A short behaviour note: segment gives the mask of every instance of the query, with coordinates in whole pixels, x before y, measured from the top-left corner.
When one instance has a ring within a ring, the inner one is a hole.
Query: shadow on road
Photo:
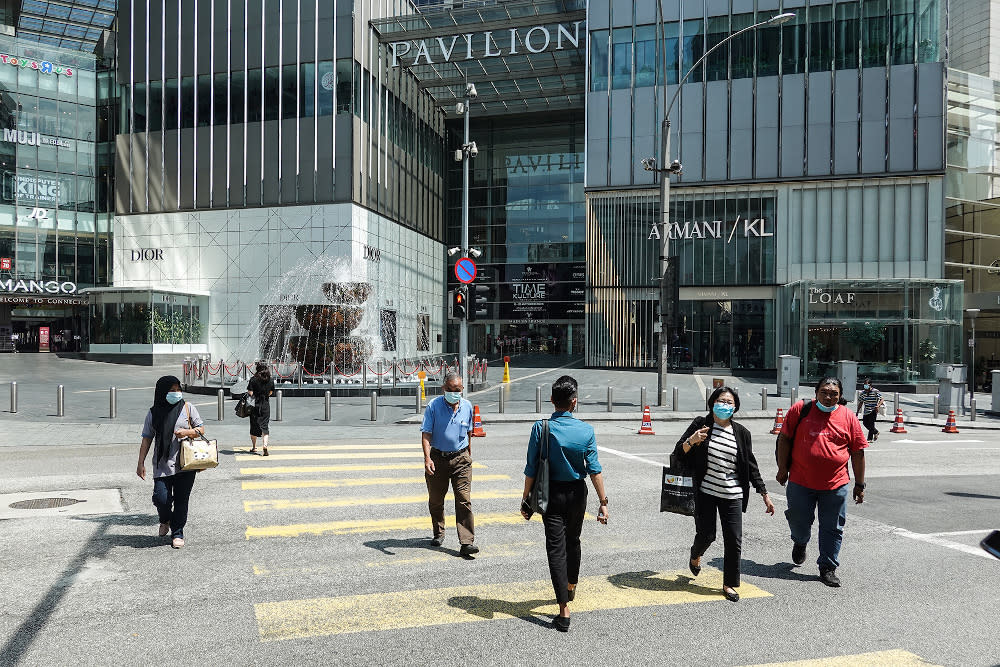
[[[747,575],[768,578],[796,581],[818,581],[818,574],[805,574],[797,570],[795,564],[784,562],[768,565],[759,563],[743,558],[741,562],[741,572]],[[712,560],[710,564],[722,570],[724,562],[723,558],[719,557]]]
[[[112,529],[122,526],[155,526],[156,518],[148,514],[113,514],[79,518],[97,524],[97,529],[54,583],[19,627],[15,629],[9,641],[0,648],[0,665],[15,665],[21,661],[49,620],[89,560],[104,558],[110,550],[116,547],[138,548],[169,547],[169,542],[153,535],[117,534]]]
[[[608,582],[619,588],[633,588],[658,592],[670,592],[681,591],[714,597],[719,596],[719,590],[715,588],[709,588],[695,584],[693,578],[682,575],[672,578],[665,578],[659,577],[657,572],[647,570],[635,572],[629,572],[608,576]]]
[[[392,551],[392,549],[421,549],[453,555],[457,557],[461,555],[459,551],[441,546],[432,546],[428,538],[420,537],[421,538],[389,539],[367,541],[363,543],[364,546],[378,550],[387,555],[397,555],[397,551]]]
[[[549,606],[555,603],[555,599],[519,601],[515,602],[476,596],[456,596],[448,600],[449,606],[462,609],[475,616],[485,619],[492,619],[499,615],[518,618],[543,627],[551,627],[551,621],[548,615],[540,615],[534,611],[537,607]]]
[[[1000,500],[1000,496],[994,495],[983,494],[963,492],[945,492],[945,495],[964,498],[996,500]]]

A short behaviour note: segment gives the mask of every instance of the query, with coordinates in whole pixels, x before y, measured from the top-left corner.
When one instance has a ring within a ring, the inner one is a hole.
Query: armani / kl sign
[[[718,220],[710,221],[686,221],[682,223],[668,223],[667,236],[668,240],[691,239],[704,239],[708,238],[725,239],[728,244],[741,229],[744,238],[754,237],[773,237],[775,232],[766,230],[767,218],[747,219],[742,219],[738,215],[736,221],[726,222]],[[651,228],[646,240],[655,239],[661,239],[660,223],[654,223]]]
[[[499,31],[489,31],[416,40],[394,42],[390,43],[392,67],[450,62],[454,59],[466,60],[531,53],[536,54],[551,50],[563,50],[567,44],[579,49],[581,34],[580,28],[584,21],[575,21],[570,28],[563,24],[555,25],[555,35],[549,26],[534,26],[526,30],[515,28]],[[401,61],[404,58],[413,58],[410,62]]]

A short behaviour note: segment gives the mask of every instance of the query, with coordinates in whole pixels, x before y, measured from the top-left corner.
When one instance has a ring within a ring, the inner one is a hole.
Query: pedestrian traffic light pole
[[[471,100],[477,97],[477,92],[473,83],[466,83],[464,103],[459,105],[464,116],[464,138],[462,148],[456,154],[456,159],[460,151],[463,166],[462,215],[461,246],[461,258],[469,258],[469,199],[470,177],[470,159],[475,157],[479,153],[475,143],[470,141],[470,130]],[[459,320],[459,361],[463,382],[468,376],[468,323],[466,317]],[[470,306],[466,300],[466,314]]]
[[[658,363],[658,397],[662,397],[667,385],[667,377],[670,348],[671,321],[677,309],[676,303],[667,305],[673,294],[668,292],[676,278],[677,272],[671,269],[669,257],[669,198],[670,176],[682,173],[682,164],[677,160],[670,160],[670,124],[669,115],[683,85],[694,71],[698,69],[710,54],[736,37],[750,31],[766,26],[778,26],[794,18],[795,14],[788,11],[734,32],[707,50],[691,67],[679,82],[668,105],[666,80],[667,64],[666,51],[664,47],[664,15],[662,9],[662,0],[657,1],[658,42],[661,46],[663,79],[662,83],[664,112],[661,124],[660,161],[652,157],[643,159],[641,163],[644,169],[660,174],[660,198],[662,234],[661,238],[659,300],[660,331]]]

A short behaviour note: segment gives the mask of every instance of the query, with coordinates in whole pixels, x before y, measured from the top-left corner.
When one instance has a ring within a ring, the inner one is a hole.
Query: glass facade
[[[963,295],[961,282],[944,280],[875,281],[802,281],[781,287],[777,307],[792,316],[786,319],[783,353],[799,356],[802,360],[802,374],[806,382],[816,380],[827,374],[837,375],[836,362],[843,359],[859,361],[858,377],[871,376],[874,382],[914,383],[935,381],[934,364],[961,359]]]
[[[153,352],[154,346],[160,351],[207,351],[208,333],[208,296],[184,294],[154,290],[125,290],[103,289],[90,292],[91,350],[95,352]]]
[[[479,155],[471,163],[469,225],[470,246],[484,252],[476,261],[481,276],[475,284],[488,286],[487,314],[469,326],[469,350],[474,354],[498,353],[500,346],[517,344],[535,351],[561,355],[582,353],[584,310],[585,215],[583,188],[583,118],[578,114],[473,120],[470,136],[480,147]],[[448,246],[461,245],[462,163],[454,163],[449,172],[448,221]],[[462,124],[449,125],[449,146],[460,146],[464,135]],[[449,290],[458,286],[449,262]],[[449,338],[457,342],[457,326],[451,325]]]

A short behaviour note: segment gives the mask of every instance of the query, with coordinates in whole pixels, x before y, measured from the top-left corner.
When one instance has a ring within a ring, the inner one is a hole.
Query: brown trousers
[[[429,498],[428,505],[432,521],[433,536],[442,538],[445,533],[445,499],[450,483],[455,496],[457,530],[460,544],[465,545],[474,543],[474,518],[471,506],[472,460],[468,448],[450,457],[432,447],[430,451],[431,459],[435,467],[435,475],[425,475]]]

